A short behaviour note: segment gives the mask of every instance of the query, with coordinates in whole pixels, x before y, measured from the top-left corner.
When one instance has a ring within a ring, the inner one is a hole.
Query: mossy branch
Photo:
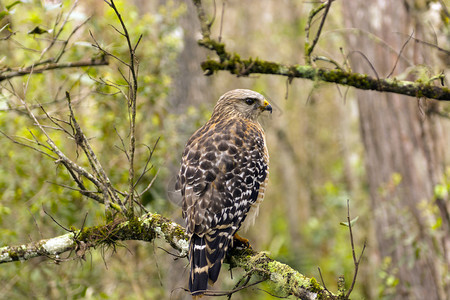
[[[221,70],[226,70],[233,74],[240,76],[246,76],[250,74],[271,74],[285,76],[291,78],[302,78],[340,84],[350,86],[364,90],[373,90],[381,92],[389,92],[422,98],[423,97],[443,101],[450,101],[450,89],[446,87],[439,87],[426,83],[406,81],[402,81],[394,79],[378,79],[364,74],[349,72],[337,69],[328,69],[320,68],[304,65],[292,65],[290,66],[268,61],[256,60],[251,59],[243,60],[235,54],[230,57],[232,58],[220,61],[210,59],[202,62],[202,68],[207,75],[211,75],[215,72]]]
[[[15,261],[22,261],[37,257],[46,257],[58,263],[63,261],[60,255],[68,251],[73,251],[77,257],[84,258],[86,252],[91,248],[114,245],[118,241],[133,240],[152,241],[157,238],[165,240],[171,247],[179,252],[180,256],[186,256],[189,247],[188,236],[182,226],[158,214],[147,214],[141,217],[128,220],[116,220],[100,226],[88,227],[81,229],[74,229],[69,233],[50,239],[46,239],[17,246],[8,246],[0,248],[0,264]],[[264,252],[257,252],[250,249],[233,248],[227,260],[231,266],[243,268],[248,274],[258,276],[274,283],[276,290],[286,295],[292,295],[301,299],[337,299],[338,297],[319,285],[315,279],[306,277],[287,265],[272,259]]]
[[[134,240],[151,241],[157,238],[162,238],[174,248],[179,251],[182,256],[186,255],[188,248],[188,238],[181,226],[158,214],[148,214],[141,217],[128,220],[115,220],[100,226],[87,227],[82,229],[72,229],[72,231],[64,235],[49,239],[46,239],[17,246],[8,246],[0,248],[0,263],[5,263],[15,261],[22,261],[41,256],[45,256],[56,261],[59,261],[59,255],[70,250],[74,250],[78,256],[83,257],[86,250],[93,247],[114,245],[115,241]]]
[[[198,41],[199,45],[215,52],[220,60],[209,59],[203,62],[202,65],[205,75],[211,75],[220,70],[227,71],[238,76],[247,76],[251,74],[269,74],[285,76],[291,79],[296,78],[300,78],[323,81],[353,87],[364,90],[373,90],[381,92],[388,92],[406,95],[418,98],[424,97],[442,101],[450,101],[450,89],[447,87],[434,86],[434,77],[426,82],[417,81],[415,82],[384,78],[378,78],[359,73],[345,71],[341,69],[328,69],[315,67],[308,65],[286,65],[279,63],[250,58],[246,59],[241,59],[237,53],[228,52],[224,44],[212,38],[210,30],[211,26],[208,22],[202,5],[201,0],[193,0],[197,10],[198,16],[201,26],[201,30],[203,38]]]

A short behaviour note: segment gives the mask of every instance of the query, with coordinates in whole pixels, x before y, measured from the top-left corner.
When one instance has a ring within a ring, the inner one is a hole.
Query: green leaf
[[[437,184],[434,188],[434,195],[436,198],[445,199],[447,194],[448,194],[448,191],[446,186],[442,184]]]
[[[0,20],[2,20],[5,16],[9,15],[9,12],[7,11],[0,11]]]
[[[16,1],[11,4],[6,6],[6,9],[9,10],[16,5],[20,3],[22,3],[22,1],[18,1],[20,0]]]
[[[436,219],[436,223],[431,227],[433,230],[436,230],[440,228],[442,224],[442,219],[443,218],[439,217]]]
[[[357,216],[352,220],[351,219],[350,224],[353,228],[353,226],[359,218],[359,216]],[[340,226],[341,225],[348,227],[349,227],[349,226],[348,222],[340,222]]]
[[[48,32],[47,30],[40,28],[42,27],[37,26],[32,30],[27,33],[30,34],[43,34]]]
[[[399,173],[395,172],[393,173],[391,178],[394,184],[394,186],[398,186],[401,183],[402,179],[402,175]]]

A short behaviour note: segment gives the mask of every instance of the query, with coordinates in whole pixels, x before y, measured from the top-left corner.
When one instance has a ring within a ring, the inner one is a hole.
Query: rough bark
[[[185,112],[187,106],[195,104],[206,103],[208,99],[212,98],[210,94],[212,90],[208,87],[211,85],[211,79],[202,75],[201,67],[198,63],[205,54],[206,50],[197,46],[197,29],[199,25],[195,9],[190,1],[177,0],[187,5],[187,12],[182,16],[180,21],[181,25],[184,30],[183,39],[183,49],[177,59],[177,71],[173,77],[173,81],[168,100],[177,112]]]
[[[450,262],[446,254],[449,244],[449,207],[445,200],[434,196],[434,188],[442,179],[444,168],[444,157],[445,143],[439,118],[433,112],[438,104],[415,101],[410,101],[404,96],[398,94],[378,93],[356,90],[359,108],[361,135],[365,149],[365,157],[374,223],[380,259],[390,262],[387,272],[399,280],[391,299],[448,299],[450,296],[446,269]],[[413,13],[414,8],[408,6],[402,1],[372,1],[369,8],[365,0],[343,1],[343,11],[347,28],[359,28],[376,36],[399,52],[396,54],[390,51],[382,44],[376,42],[367,35],[348,35],[349,53],[353,50],[364,53],[380,77],[387,76],[397,63],[396,70],[404,71],[410,66],[408,62],[415,66],[422,64],[440,66],[439,62],[433,59],[433,50],[424,45],[412,42],[406,45],[400,55],[400,51],[412,32],[416,38],[426,41],[423,30],[427,26],[421,23],[420,15]],[[368,61],[358,55],[350,55],[351,67],[357,72],[370,72]],[[440,217],[443,226],[432,229]],[[435,208],[439,212],[435,214],[429,212]]]

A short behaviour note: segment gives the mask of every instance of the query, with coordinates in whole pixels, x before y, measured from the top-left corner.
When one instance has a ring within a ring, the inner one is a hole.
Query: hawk
[[[253,224],[258,212],[258,207],[263,199],[269,171],[269,157],[263,129],[257,120],[258,116],[265,111],[272,112],[272,108],[268,101],[259,93],[245,89],[236,89],[228,92],[221,96],[214,108],[211,118],[191,136],[187,143],[182,157],[180,170],[176,180],[175,189],[182,192],[182,213],[186,223],[186,230],[190,237],[189,257],[191,269],[189,283],[189,290],[193,296],[199,296],[205,293],[208,283],[213,284],[217,279],[228,248],[233,244],[233,237],[238,230]]]

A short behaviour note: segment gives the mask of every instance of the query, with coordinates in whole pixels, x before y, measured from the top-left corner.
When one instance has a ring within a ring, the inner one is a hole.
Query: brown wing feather
[[[212,118],[202,127],[195,132],[187,143],[182,159],[182,165],[177,178],[176,189],[180,190],[182,195],[182,208],[187,230],[191,237],[190,257],[191,273],[189,284],[190,291],[194,295],[201,295],[207,287],[206,277],[212,284],[216,281],[225,256],[232,241],[233,236],[240,227],[247,216],[252,220],[259,205],[263,198],[268,176],[268,153],[265,144],[264,132],[258,122],[236,117],[226,118],[219,114],[213,114]]]

